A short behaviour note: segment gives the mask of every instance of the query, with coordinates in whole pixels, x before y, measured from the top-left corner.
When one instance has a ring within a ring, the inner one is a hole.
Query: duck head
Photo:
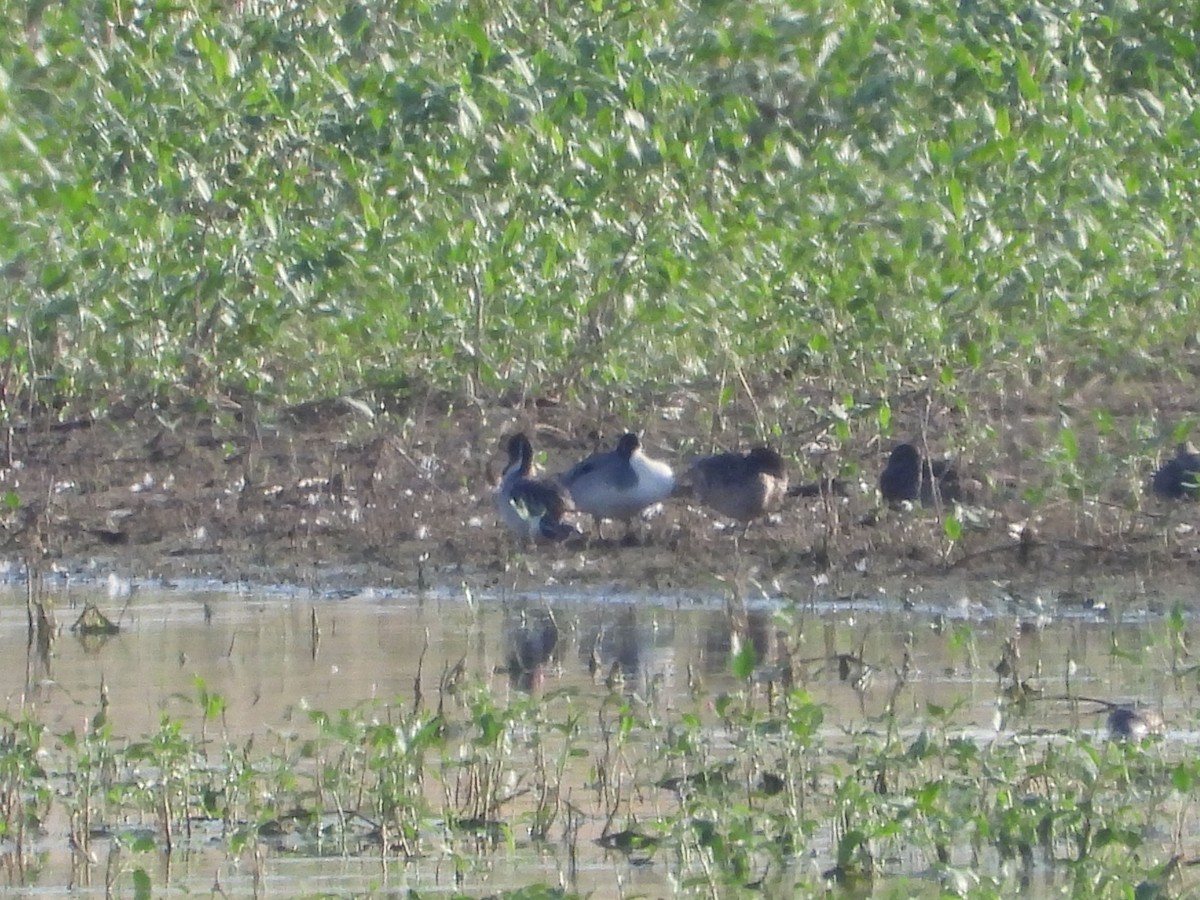
[[[921,455],[912,443],[904,443],[895,447],[889,456],[888,467],[901,472],[912,472],[914,476],[919,472]]]
[[[618,442],[615,453],[626,459],[630,458],[641,446],[639,437],[635,433],[629,432],[622,435]]]
[[[533,451],[531,443],[524,433],[517,433],[509,438],[507,444],[508,462],[504,470],[505,476],[515,473],[520,477],[528,476],[532,466]]]
[[[783,478],[786,473],[784,459],[775,451],[763,445],[752,449],[747,456],[747,460],[755,472],[777,478]]]

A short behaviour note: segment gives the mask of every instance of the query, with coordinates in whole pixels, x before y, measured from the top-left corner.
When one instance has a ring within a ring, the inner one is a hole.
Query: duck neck
[[[510,483],[528,476],[532,469],[532,447],[527,443],[523,443],[510,454],[509,461],[504,471],[503,480]]]

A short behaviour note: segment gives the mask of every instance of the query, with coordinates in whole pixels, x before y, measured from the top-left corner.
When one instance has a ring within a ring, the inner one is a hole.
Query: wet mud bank
[[[860,473],[844,480],[842,494],[787,498],[777,512],[744,530],[701,507],[687,487],[686,462],[714,446],[695,414],[661,418],[646,429],[647,449],[676,466],[681,490],[638,527],[636,542],[624,541],[616,524],[598,534],[593,523],[581,518],[582,537],[555,546],[528,548],[498,522],[492,494],[504,462],[503,439],[519,429],[534,435],[544,469],[558,472],[620,434],[625,423],[590,419],[561,410],[440,410],[402,420],[368,420],[352,408],[331,404],[278,415],[270,425],[211,415],[171,419],[147,414],[46,423],[13,432],[0,486],[7,498],[2,550],[12,572],[104,579],[108,574],[161,581],[208,580],[223,584],[290,585],[324,591],[366,587],[412,591],[465,585],[476,590],[523,590],[548,585],[606,590],[801,598],[923,593],[957,596],[965,584],[1002,582],[1015,590],[1087,598],[1097,592],[1098,579],[1133,579],[1151,594],[1194,579],[1200,557],[1193,504],[1148,502],[1132,508],[1102,502],[1032,508],[1009,487],[989,484],[969,506],[882,505],[875,485],[886,456],[876,447],[843,449],[840,470]],[[782,447],[794,484],[832,475]]]

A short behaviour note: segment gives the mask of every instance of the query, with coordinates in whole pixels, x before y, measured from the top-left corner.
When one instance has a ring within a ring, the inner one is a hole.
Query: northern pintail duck
[[[702,458],[694,462],[690,468],[693,490],[699,501],[722,515],[746,523],[766,513],[780,502],[788,490],[788,476],[783,458],[775,451],[766,447],[756,447],[748,453],[722,453]]]
[[[919,501],[924,505],[931,505],[939,500],[948,503],[962,499],[962,490],[957,472],[947,460],[923,460],[920,451],[912,443],[903,443],[893,449],[879,480],[880,492],[885,502],[894,505],[904,501]]]
[[[560,485],[552,481],[532,478],[533,449],[530,441],[522,432],[509,438],[507,449],[509,459],[496,494],[497,509],[503,521],[518,534],[528,539],[559,541],[578,533],[574,525],[563,521],[564,515],[573,508],[570,496]]]
[[[1151,735],[1161,735],[1166,727],[1162,716],[1152,709],[1116,706],[1111,709],[1107,718],[1107,725],[1110,736],[1118,740],[1139,741]]]
[[[598,524],[603,519],[625,520],[628,534],[632,527],[632,519],[650,506],[667,498],[674,490],[675,480],[671,467],[665,463],[647,457],[641,449],[640,440],[636,434],[626,433],[620,439],[615,450],[596,453],[574,466],[559,479],[571,496],[577,510],[592,515]]]
[[[1155,472],[1152,485],[1154,493],[1166,499],[1194,499],[1200,496],[1200,453],[1189,440],[1179,444],[1176,449],[1176,455]]]

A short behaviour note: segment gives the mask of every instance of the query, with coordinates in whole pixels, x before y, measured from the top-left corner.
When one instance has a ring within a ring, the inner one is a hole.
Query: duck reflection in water
[[[581,659],[594,679],[607,681],[614,690],[619,685],[628,691],[644,691],[660,681],[670,681],[674,679],[676,633],[673,616],[663,616],[661,610],[640,610],[631,603],[614,617],[607,615],[599,621],[581,624],[579,650]]]
[[[544,681],[546,668],[553,661],[558,646],[559,632],[553,613],[546,610],[538,612],[523,611],[519,621],[511,624],[506,630],[507,656],[507,670],[511,687],[524,691],[530,691],[541,686]]]

